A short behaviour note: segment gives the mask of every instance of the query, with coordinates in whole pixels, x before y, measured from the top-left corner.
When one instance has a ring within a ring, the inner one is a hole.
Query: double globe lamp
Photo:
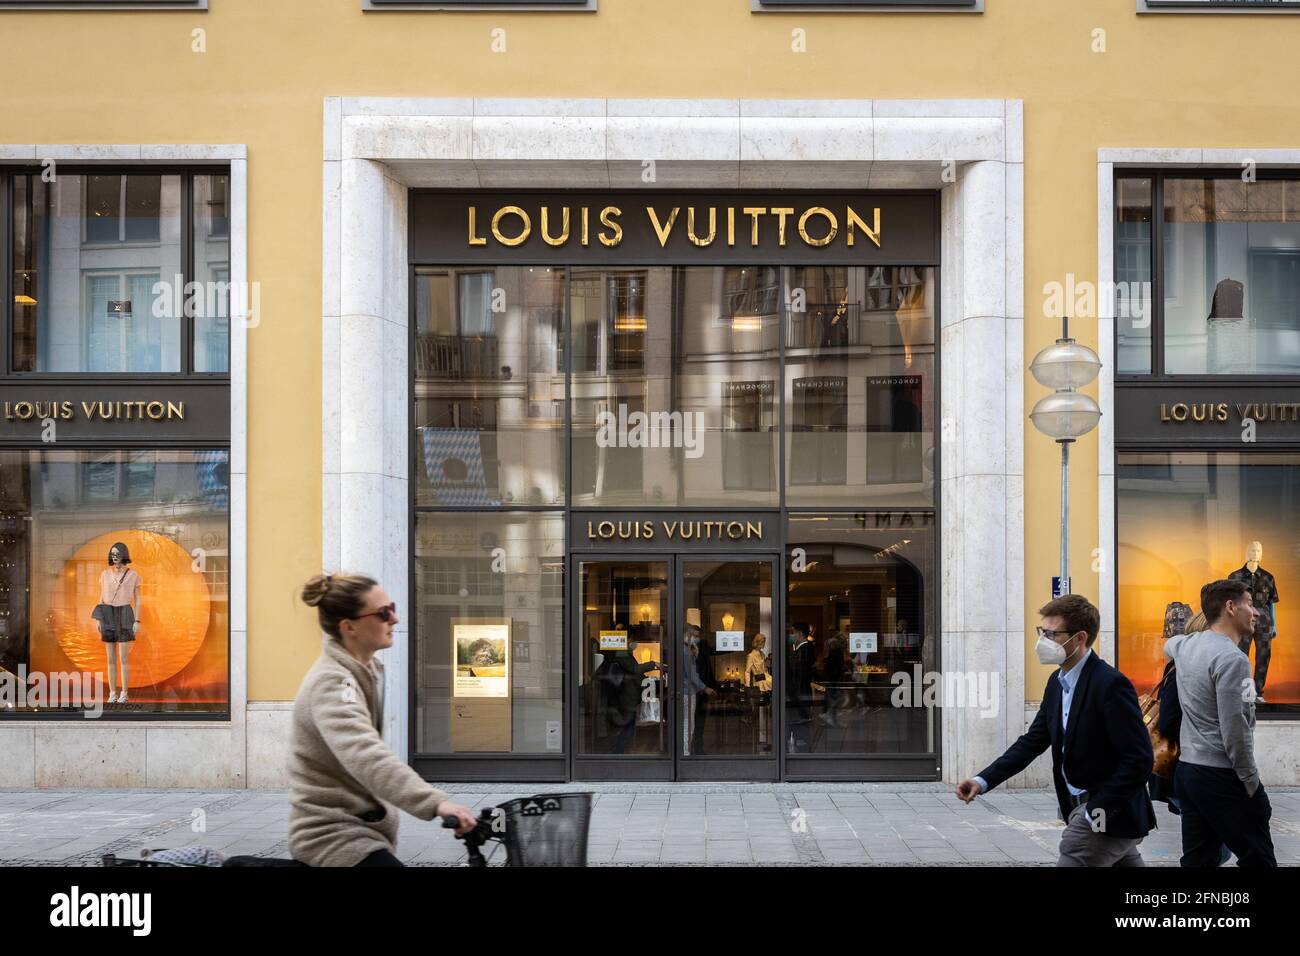
[[[1069,502],[1068,495],[1069,449],[1072,443],[1095,428],[1101,416],[1101,411],[1096,401],[1077,390],[1094,381],[1102,365],[1097,354],[1068,336],[1068,316],[1062,319],[1062,337],[1036,355],[1030,366],[1031,374],[1041,385],[1053,389],[1053,393],[1040,399],[1032,408],[1029,418],[1037,429],[1057,442],[1061,448],[1061,471],[1060,593],[1070,593],[1068,554],[1069,534]]]

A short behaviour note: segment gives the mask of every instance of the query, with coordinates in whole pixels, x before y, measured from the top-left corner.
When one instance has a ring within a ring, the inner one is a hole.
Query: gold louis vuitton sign
[[[829,246],[839,237],[851,249],[862,239],[881,249],[881,207],[874,206],[864,215],[847,204],[833,208],[821,205],[806,206],[647,206],[637,208],[608,205],[602,207],[547,204],[532,213],[518,204],[484,208],[474,204],[467,205],[467,243],[471,248],[492,244],[511,248],[525,243],[536,233],[546,245],[557,248],[572,244],[584,248],[595,242],[612,249],[623,243],[625,216],[643,216],[663,249],[675,234],[683,234],[692,246],[706,248],[716,244],[756,248],[774,233],[779,247],[787,247],[796,237],[807,247],[818,248]]]
[[[9,422],[54,420],[69,421],[80,419],[87,421],[185,421],[185,402],[168,400],[96,401],[55,400],[5,401],[3,405],[4,420]]]
[[[633,540],[650,541],[660,537],[668,541],[722,541],[763,540],[763,520],[608,520],[590,521],[586,523],[588,541],[617,540]]]

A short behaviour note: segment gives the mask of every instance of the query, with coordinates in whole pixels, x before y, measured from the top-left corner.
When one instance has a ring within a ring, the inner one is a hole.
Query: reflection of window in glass
[[[918,374],[867,378],[866,383],[867,479],[868,483],[913,482],[922,480],[923,377]]]
[[[564,718],[563,674],[564,520],[560,514],[487,513],[417,514],[415,532],[415,584],[417,609],[413,636],[416,652],[416,753],[430,755],[482,752],[563,754],[562,738],[546,730]],[[477,622],[508,623],[510,639],[508,648],[509,698],[486,698],[456,693],[452,666],[455,625]]]
[[[934,542],[935,515],[932,511],[856,514],[790,514],[788,521],[786,623],[798,637],[786,650],[786,719],[791,732],[791,753],[924,753],[933,750],[935,710],[931,707],[892,703],[889,695],[898,688],[893,675],[933,669],[936,655],[935,608],[938,579]]]
[[[1152,276],[1152,180],[1148,178],[1116,180],[1115,273],[1116,360],[1119,374],[1144,374],[1152,371],[1150,299],[1149,289]]]
[[[861,315],[861,303],[849,301],[848,280],[848,269],[843,267],[793,267],[790,271],[791,289],[804,291],[803,310],[799,311],[792,306],[788,318],[789,331],[787,345],[791,348],[839,348],[850,343],[850,325],[856,325]]]
[[[643,272],[611,276],[607,279],[607,314],[609,318],[609,335],[608,370],[613,371],[639,370],[645,367],[645,344],[647,324],[645,285],[646,277]]]
[[[791,418],[792,435],[790,468],[792,484],[842,484],[846,481],[848,395],[846,378],[831,376],[794,379]]]
[[[723,438],[723,486],[729,490],[758,490],[769,491],[773,489],[772,446],[771,436],[776,424],[774,382],[723,382],[725,412]]]
[[[1165,369],[1172,374],[1300,374],[1300,270],[1294,266],[1300,253],[1300,224],[1293,211],[1300,206],[1300,180],[1258,180],[1250,183],[1234,178],[1169,178],[1164,181],[1166,243],[1164,305]],[[1180,296],[1172,280],[1180,271],[1185,277]]]
[[[160,217],[162,194],[162,177],[152,176],[93,175],[85,177],[85,242],[90,243],[119,242],[158,242],[160,234]]]
[[[251,288],[230,289],[229,212],[229,177],[224,175],[196,175],[192,181],[194,214],[193,247],[194,278],[199,283],[201,298],[190,303],[194,326],[194,371],[202,373],[229,372],[229,320],[232,296],[239,296],[241,304],[252,318],[261,296]]]
[[[162,371],[162,328],[163,320],[153,315],[155,297],[152,290],[158,281],[158,273],[132,274],[87,275],[88,290],[85,300],[88,310],[85,320],[84,358],[81,364],[88,372]]]
[[[417,273],[415,288],[415,417],[417,449],[423,460],[417,472],[417,503],[428,505],[489,506],[505,503],[553,503],[563,499],[563,413],[564,377],[557,344],[563,326],[563,271],[546,267],[503,267],[493,270],[430,270]]]
[[[725,323],[738,330],[751,330],[742,320],[753,319],[755,331],[760,325],[763,317],[778,315],[781,305],[781,280],[779,268],[769,266],[727,267],[724,275],[725,291],[724,307],[720,314]]]
[[[21,372],[182,373],[228,371],[229,261],[228,175],[126,175],[109,173],[89,175],[66,173],[47,183],[38,175],[13,176],[11,209],[13,294],[12,369]],[[187,306],[195,323],[194,356],[183,356]],[[193,189],[193,201],[187,209],[183,201],[187,183]],[[212,215],[226,221],[212,224]]]

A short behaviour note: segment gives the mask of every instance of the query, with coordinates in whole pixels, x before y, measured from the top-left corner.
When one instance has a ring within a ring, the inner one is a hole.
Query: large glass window
[[[1213,580],[1237,576],[1252,587],[1261,616],[1254,634],[1242,646],[1251,658],[1256,686],[1267,704],[1300,705],[1300,647],[1287,637],[1294,623],[1293,605],[1300,582],[1300,454],[1177,453],[1121,453],[1118,471],[1119,586],[1118,663],[1141,693],[1152,688],[1164,668],[1163,641],[1171,628],[1178,633],[1190,614],[1198,612],[1200,587]]]
[[[21,712],[58,710],[80,704],[104,707],[106,713],[227,712],[229,708],[229,454],[227,450],[105,451],[31,451],[0,451],[0,708]],[[125,545],[131,576],[117,577],[107,561],[111,549]],[[106,604],[115,610],[96,615],[96,608]]]
[[[788,520],[786,633],[782,648],[785,665],[785,709],[789,754],[930,753],[935,747],[934,701],[926,695],[927,676],[937,670],[938,631],[934,602],[937,578],[933,512],[883,512],[856,514],[791,514]]]
[[[1166,236],[1163,276],[1165,366],[1168,374],[1250,375],[1255,374],[1300,374],[1300,180],[1261,179],[1249,183],[1236,176],[1229,178],[1168,178],[1164,179],[1163,219]]]
[[[787,502],[794,506],[868,503],[898,506],[930,506],[934,500],[935,323],[933,270],[920,267],[802,267],[786,269],[785,319],[786,361],[785,365]]]
[[[62,173],[48,182],[39,174],[13,177],[13,371],[65,373],[140,373],[227,372],[229,368],[229,177],[225,175]],[[192,320],[194,332],[193,360],[186,353],[187,324]],[[192,248],[186,249],[183,234],[192,226]],[[192,208],[186,208],[186,190],[193,192]]]
[[[417,647],[417,753],[432,755],[467,753],[563,753],[563,705],[564,521],[560,514],[499,513],[417,514],[415,543]]]
[[[554,505],[564,502],[564,420],[565,376],[563,338],[564,270],[547,267],[499,267],[491,270],[424,270],[416,276],[415,418],[417,430],[417,503],[421,505],[468,506]]]
[[[779,376],[779,271],[770,268],[656,267],[625,269],[574,268],[571,283],[573,504],[584,506],[777,505],[776,386]]]
[[[1151,313],[1153,180],[1148,177],[1119,179],[1116,185],[1115,274],[1116,371],[1120,374],[1149,374],[1152,370],[1152,317]]]

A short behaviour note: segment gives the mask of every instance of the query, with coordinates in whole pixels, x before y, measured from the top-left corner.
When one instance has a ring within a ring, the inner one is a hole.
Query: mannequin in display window
[[[141,576],[129,567],[131,560],[128,547],[119,541],[111,547],[108,557],[108,567],[101,573],[99,602],[94,613],[107,654],[108,666],[109,703],[128,703],[129,669],[129,647],[139,630]],[[121,692],[117,692],[117,675],[119,658],[121,663]]]
[[[1274,576],[1261,567],[1263,549],[1260,541],[1251,541],[1247,547],[1246,562],[1241,568],[1229,574],[1227,579],[1243,583],[1250,589],[1254,606],[1259,612],[1256,619],[1253,633],[1243,637],[1239,645],[1241,650],[1249,656],[1252,639],[1255,645],[1254,677],[1258,702],[1264,702],[1263,692],[1271,656],[1271,641],[1276,635],[1276,615],[1275,606],[1279,599]]]

